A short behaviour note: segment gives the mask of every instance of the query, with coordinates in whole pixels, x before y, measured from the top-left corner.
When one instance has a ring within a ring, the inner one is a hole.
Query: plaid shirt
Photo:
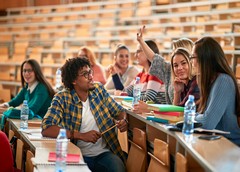
[[[184,106],[186,102],[188,99],[189,95],[193,95],[194,96],[194,100],[195,102],[199,100],[200,98],[200,91],[197,83],[196,76],[195,76],[190,80],[189,81],[187,85],[184,85],[184,90],[181,94],[181,102],[177,105],[182,106]]]
[[[70,91],[68,90],[64,90],[55,94],[50,107],[43,120],[42,127],[43,130],[53,125],[57,125],[70,131],[80,131],[82,120],[82,103],[74,89]],[[90,104],[90,108],[93,115],[99,128],[100,132],[102,132],[109,128],[114,124],[112,119],[118,116],[118,114],[125,109],[112,99],[112,98],[103,87],[102,85],[96,83],[94,91],[89,91],[89,96],[88,96]],[[106,133],[102,136],[105,140],[109,149],[115,154],[125,161],[124,155],[119,143],[115,129],[113,129]]]

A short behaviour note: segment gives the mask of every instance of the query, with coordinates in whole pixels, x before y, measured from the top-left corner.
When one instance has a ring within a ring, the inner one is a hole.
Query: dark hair
[[[116,47],[116,49],[114,53],[115,56],[117,56],[118,52],[123,49],[127,50],[128,51],[129,51],[128,47],[122,44],[118,44]]]
[[[146,40],[145,42],[148,46],[155,54],[159,54],[159,50],[157,44],[152,40]],[[152,61],[148,60],[149,66],[151,66],[151,62]]]
[[[21,66],[21,81],[22,87],[25,87],[26,85],[25,81],[23,77],[23,67],[25,63],[26,65],[26,63],[30,65],[31,65],[32,68],[35,74],[36,80],[41,83],[45,85],[51,98],[53,98],[53,97],[55,93],[55,92],[52,87],[49,83],[45,78],[42,72],[39,64],[36,60],[32,59],[28,59],[24,61]]]
[[[62,75],[62,81],[65,87],[71,90],[74,89],[73,84],[72,84],[76,79],[78,76],[78,72],[86,66],[91,67],[89,60],[87,58],[75,57],[73,58],[69,58],[71,59],[66,60],[65,64],[61,67]]]
[[[199,79],[199,83],[201,95],[199,110],[201,113],[205,109],[208,98],[210,93],[211,87],[213,83],[217,77],[219,73],[224,73],[230,76],[232,79],[234,83],[236,92],[236,113],[240,118],[240,105],[239,107],[240,102],[239,87],[238,89],[237,81],[234,74],[227,61],[223,50],[217,41],[210,37],[204,37],[195,42],[195,51],[197,59],[199,65],[199,69],[201,74],[198,79]]]

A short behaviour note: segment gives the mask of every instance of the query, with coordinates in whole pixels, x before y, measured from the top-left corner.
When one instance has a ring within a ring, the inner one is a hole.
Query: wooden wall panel
[[[0,0],[0,7],[1,11],[3,9],[9,8],[22,7],[26,7],[27,5],[27,0]]]

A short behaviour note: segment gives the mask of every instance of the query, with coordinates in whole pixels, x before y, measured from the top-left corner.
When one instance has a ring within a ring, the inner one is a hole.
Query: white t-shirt
[[[106,148],[106,144],[105,140],[101,138],[99,138],[97,142],[94,144],[91,142],[87,142],[79,140],[78,139],[77,145],[81,150],[82,154],[85,156],[91,157],[92,156],[96,156],[104,152],[108,151],[110,150]],[[85,133],[91,130],[95,130],[99,132],[99,129],[97,125],[93,115],[90,109],[89,100],[88,98],[85,103],[82,101],[83,108],[82,113],[82,122],[80,130],[81,133]]]

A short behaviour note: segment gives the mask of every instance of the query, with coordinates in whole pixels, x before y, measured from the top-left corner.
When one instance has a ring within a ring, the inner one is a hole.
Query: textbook
[[[169,120],[155,117],[156,116],[147,116],[146,119],[149,120],[160,123],[167,124],[169,123]]]
[[[150,115],[148,116],[152,116],[154,117],[153,122],[154,120],[157,122],[159,121],[156,121],[157,120],[161,121],[161,120],[165,122],[159,122],[161,123],[176,123],[183,120],[184,119],[183,115],[176,116],[172,115],[165,115],[167,114],[162,115],[160,114],[154,113],[150,112],[152,113],[146,113]],[[151,120],[150,117],[149,120]]]
[[[161,115],[174,116],[178,117],[183,116],[183,112],[163,112],[157,111],[153,111],[153,113],[157,115]]]
[[[113,96],[114,100],[116,100],[118,102],[124,101],[128,102],[132,102],[133,101],[133,97],[127,96]]]
[[[184,107],[174,105],[164,104],[148,104],[148,109],[150,110],[164,112],[182,112],[184,111]]]

